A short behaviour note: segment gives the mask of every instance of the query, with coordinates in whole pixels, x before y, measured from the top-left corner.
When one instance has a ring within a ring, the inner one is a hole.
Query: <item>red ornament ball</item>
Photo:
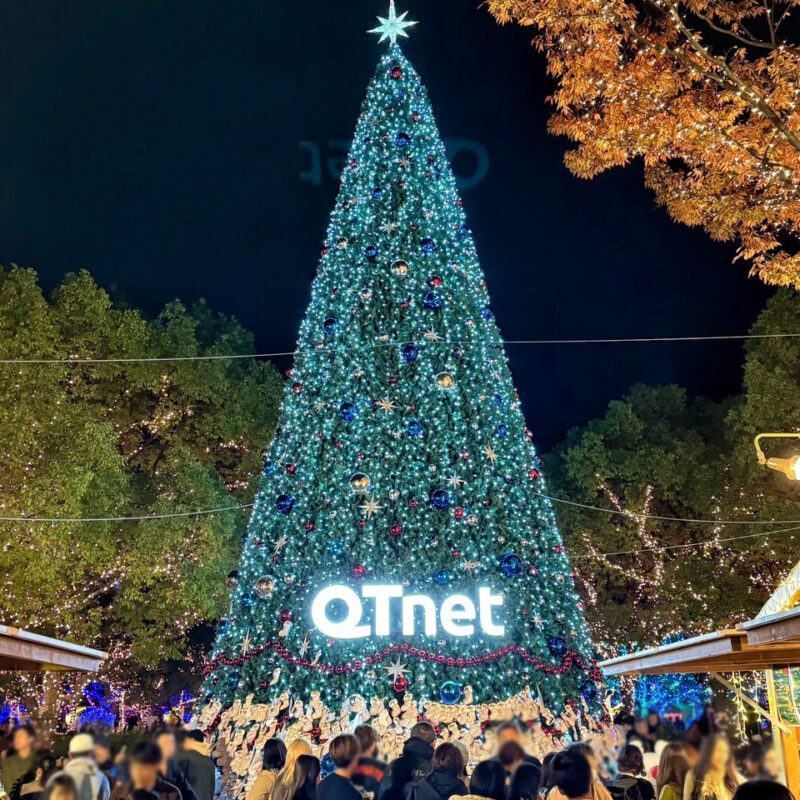
[[[432,287],[438,287],[442,285],[443,281],[442,277],[436,274],[432,274],[428,280],[428,284]]]
[[[408,687],[409,683],[407,679],[401,676],[396,679],[393,685],[394,692],[400,693],[404,692]]]
[[[531,469],[528,474],[528,477],[532,480],[537,480],[540,476],[540,472],[536,469]]]
[[[295,474],[296,470],[296,465],[292,463],[288,463],[290,464],[286,464],[285,469],[286,473],[291,474]]]
[[[303,386],[301,382],[295,382],[292,386],[292,390],[295,394],[299,394],[302,390]]]
[[[393,524],[390,528],[390,534],[393,536],[400,536],[402,533],[402,526],[399,524]]]
[[[398,65],[393,65],[390,71],[391,78],[394,80],[398,80],[402,77],[403,73],[402,68]]]
[[[280,611],[278,616],[281,623],[285,623],[293,620],[293,612],[289,609],[284,608]]]
[[[462,519],[465,515],[465,510],[461,507],[456,507],[453,512],[456,519]]]
[[[314,521],[309,521],[305,523],[305,530],[308,532],[314,531],[315,525]]]
[[[359,578],[363,577],[366,572],[366,568],[363,563],[359,563],[352,566],[351,571],[351,575],[354,577]]]

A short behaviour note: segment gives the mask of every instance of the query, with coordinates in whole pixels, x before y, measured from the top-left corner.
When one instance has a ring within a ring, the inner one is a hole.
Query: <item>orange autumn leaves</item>
[[[549,123],[550,132],[568,137],[576,145],[565,154],[565,164],[578,177],[589,178],[641,156],[645,166],[645,182],[675,221],[704,228],[714,239],[739,241],[738,256],[751,262],[751,272],[767,283],[800,288],[800,116],[797,108],[800,77],[800,48],[788,36],[797,29],[790,15],[799,2],[740,0],[488,0],[488,8],[500,23],[515,22],[535,28],[534,44],[546,54],[549,73],[557,79],[557,89],[551,99],[556,109]]]

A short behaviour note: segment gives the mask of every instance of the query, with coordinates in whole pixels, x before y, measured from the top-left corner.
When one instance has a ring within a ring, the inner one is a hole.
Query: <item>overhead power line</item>
[[[788,520],[728,520],[693,518],[684,518],[646,514],[642,514],[634,512],[607,508],[572,501],[538,492],[531,492],[535,495],[559,504],[575,507],[586,510],[627,517],[639,520],[644,519],[650,519],[658,521],[671,521],[675,522],[722,525],[756,525],[793,524],[800,525],[800,519]]]
[[[0,516],[0,522],[52,523],[74,523],[111,522],[140,521],[205,516],[253,507],[254,503],[248,503],[195,511],[132,516],[79,518],[47,517],[24,517]]]
[[[595,554],[578,554],[569,556],[571,560],[591,559],[597,557],[611,557],[678,550],[707,546],[760,537],[767,537],[773,535],[800,530],[800,526],[793,527],[776,530],[764,531],[757,533],[731,537],[718,538],[683,544],[610,552],[599,552]]]
[[[92,358],[71,357],[63,358],[28,358],[0,359],[0,365],[54,364],[155,363],[238,360],[298,356],[302,351],[286,351],[240,354],[218,354],[187,356]],[[725,341],[756,339],[787,339],[800,338],[800,333],[777,333],[775,334],[751,334],[692,336],[552,339],[523,339],[501,340],[502,345],[583,345],[606,344],[667,343]],[[330,348],[319,350],[310,350],[308,353],[343,352],[392,347],[409,342],[399,342],[384,343],[348,348]],[[467,346],[487,343],[468,340],[441,340],[437,342],[417,342],[417,344],[431,344]]]

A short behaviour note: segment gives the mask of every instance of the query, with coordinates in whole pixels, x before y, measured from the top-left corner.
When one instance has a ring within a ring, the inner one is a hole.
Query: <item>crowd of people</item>
[[[108,737],[84,732],[76,734],[69,740],[67,758],[56,758],[50,751],[37,748],[35,731],[30,725],[24,724],[13,729],[7,747],[0,756],[0,800],[214,800],[216,792],[216,768],[208,753],[202,732],[162,729],[113,753]]]
[[[616,716],[613,750],[583,741],[539,759],[525,752],[523,730],[511,722],[502,723],[492,732],[496,747],[495,756],[470,767],[468,749],[458,741],[437,743],[437,730],[427,722],[418,722],[411,730],[401,756],[387,763],[380,756],[378,735],[369,725],[360,725],[351,733],[337,735],[327,745],[327,754],[321,762],[309,741],[270,739],[263,747],[263,765],[247,794],[247,800],[563,800],[794,800],[789,790],[778,781],[778,761],[772,748],[755,742],[735,753],[709,707],[698,721],[682,731],[664,724],[657,713],[639,720],[628,713]],[[107,737],[80,732],[71,738],[66,760],[37,749],[34,730],[26,724],[16,727],[0,764],[0,800],[213,800],[217,795],[216,768],[199,731],[161,729],[113,752]]]

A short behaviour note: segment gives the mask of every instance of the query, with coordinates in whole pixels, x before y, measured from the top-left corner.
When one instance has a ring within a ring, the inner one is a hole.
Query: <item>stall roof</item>
[[[107,657],[107,653],[12,627],[0,624],[0,669],[7,670],[50,671],[69,671],[96,672],[102,661]]]
[[[707,634],[603,661],[599,664],[607,675],[686,673],[700,673],[763,670],[793,664],[800,664],[800,635],[782,640],[770,639],[764,634],[766,618],[757,619],[753,623],[763,623],[754,628],[752,635],[741,627]],[[800,609],[797,610],[792,624],[800,625]]]

